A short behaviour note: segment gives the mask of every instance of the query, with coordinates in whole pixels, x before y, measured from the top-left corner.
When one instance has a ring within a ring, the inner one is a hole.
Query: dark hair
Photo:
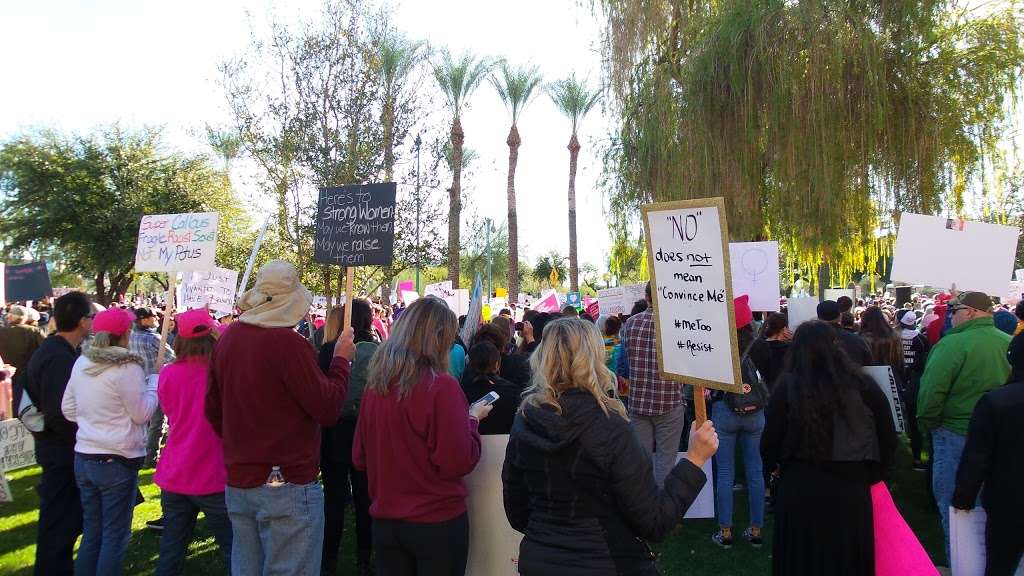
[[[539,342],[542,340],[544,327],[549,323],[561,317],[561,316],[549,313],[542,312],[537,314],[531,321],[534,329],[534,337],[535,341]]]
[[[512,314],[511,310],[508,308],[502,308],[499,312],[499,316],[501,316],[506,315],[511,316]]]
[[[509,337],[507,333],[507,328],[503,328],[499,325],[492,322],[484,324],[480,327],[474,335],[471,342],[471,348],[475,348],[479,344],[485,342],[489,342],[499,351],[507,349]]]
[[[832,455],[833,431],[833,418],[840,416],[844,409],[840,400],[840,389],[859,381],[863,385],[861,370],[850,360],[837,341],[839,329],[824,321],[811,320],[801,324],[794,334],[787,357],[785,372],[795,378],[794,397],[788,398],[794,405],[803,428],[800,433],[807,445],[810,456],[817,460],[828,460]]]
[[[645,290],[645,296],[647,301],[651,301],[652,299],[652,283],[653,282],[649,281],[646,283]]]
[[[579,317],[579,312],[574,306],[568,305],[563,308],[561,312],[562,316],[570,316]]]
[[[1020,320],[1024,320],[1024,299],[1023,301],[1018,302],[1014,309],[1014,313],[1016,317]]]
[[[851,310],[853,306],[853,300],[848,296],[841,296],[835,301],[839,306],[841,312],[847,312]]]
[[[89,297],[84,293],[77,291],[72,291],[56,299],[53,305],[53,315],[58,332],[70,332],[76,329],[82,318],[92,315],[92,307]]]
[[[853,328],[855,325],[855,318],[851,312],[843,312],[840,316],[840,325],[845,328]]]
[[[588,313],[587,312],[583,312],[579,314],[579,318],[586,321],[593,323],[595,323],[595,319]]]
[[[788,317],[785,313],[774,312],[769,314],[763,326],[762,335],[765,338],[769,338],[778,334],[788,327]]]
[[[621,329],[622,323],[620,319],[616,316],[609,316],[606,320],[603,329],[605,336],[614,336],[618,334]]]
[[[179,337],[175,338],[172,346],[175,356],[175,361],[182,361],[188,358],[195,357],[202,357],[208,359],[212,356],[215,342],[215,338],[209,333],[203,336],[194,338],[185,338]]]
[[[740,354],[745,353],[755,338],[752,324],[748,324],[737,330],[737,347]]]
[[[649,303],[645,300],[638,300],[633,306],[629,315],[632,316],[641,313],[645,311],[649,308]]]
[[[500,355],[497,349],[492,342],[485,340],[477,343],[472,346],[469,353],[469,360],[468,364],[471,369],[478,374],[488,374],[493,372],[495,366],[500,360]]]
[[[903,354],[901,337],[893,330],[881,309],[876,306],[866,308],[861,317],[860,332],[870,346],[873,360],[878,363],[889,365],[895,368],[901,365]]]

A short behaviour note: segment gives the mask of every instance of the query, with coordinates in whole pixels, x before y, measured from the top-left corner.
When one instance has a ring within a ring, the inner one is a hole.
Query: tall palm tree
[[[576,202],[575,181],[579,151],[581,147],[577,137],[577,130],[583,119],[598,101],[600,94],[597,90],[591,91],[584,82],[578,81],[574,74],[548,86],[548,93],[554,103],[565,116],[570,120],[572,132],[568,147],[570,153],[568,194],[569,252],[570,268],[569,272],[571,292],[579,292],[578,278],[579,272],[576,227]]]
[[[395,144],[394,137],[396,109],[405,80],[424,56],[425,42],[411,40],[392,30],[388,30],[381,39],[378,49],[379,64],[383,88],[381,117],[384,143],[384,165],[386,181],[392,181],[395,161],[394,154]]]
[[[511,113],[512,123],[506,142],[509,148],[509,157],[507,183],[508,226],[508,262],[507,277],[508,297],[510,302],[517,302],[519,289],[517,212],[515,190],[515,175],[518,159],[518,150],[522,142],[517,127],[519,115],[532,98],[535,88],[542,82],[542,77],[537,66],[513,68],[503,61],[500,65],[498,73],[490,79],[499,96]]]
[[[461,173],[463,161],[464,134],[461,123],[461,112],[465,102],[487,76],[492,62],[486,58],[479,58],[468,52],[454,60],[447,50],[442,50],[439,61],[433,65],[434,76],[453,113],[453,120],[450,136],[452,148],[452,184],[449,190],[449,229],[448,246],[449,278],[454,288],[458,288],[460,275],[459,260],[460,221],[462,204],[461,197]]]

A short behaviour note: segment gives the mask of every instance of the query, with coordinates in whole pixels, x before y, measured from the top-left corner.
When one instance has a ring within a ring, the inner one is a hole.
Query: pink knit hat
[[[734,299],[735,321],[735,326],[737,330],[749,325],[753,321],[753,317],[751,309],[749,305],[749,296],[745,294]]]
[[[206,308],[197,308],[178,314],[175,318],[178,331],[178,337],[185,339],[197,338],[205,336],[216,329],[216,323],[210,315]]]
[[[92,327],[94,333],[106,332],[116,337],[120,337],[130,330],[135,318],[134,314],[126,310],[118,308],[110,308],[95,315],[93,320]]]

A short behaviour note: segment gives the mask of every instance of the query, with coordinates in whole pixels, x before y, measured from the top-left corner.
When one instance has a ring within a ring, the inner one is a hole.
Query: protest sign
[[[711,480],[714,478],[712,461],[709,457],[704,463],[702,470],[708,480],[704,485],[693,502],[682,518],[689,519],[715,518],[715,513],[714,482]],[[687,452],[678,452],[676,464],[687,456]]]
[[[637,302],[646,300],[646,291],[647,283],[645,282],[635,284],[626,286],[625,285],[623,294],[624,302],[624,314],[629,314]]]
[[[986,550],[985,527],[987,516],[984,508],[976,507],[969,511],[957,510],[951,506],[948,511],[949,517],[949,537],[951,572],[953,576],[984,576],[986,563]]]
[[[598,300],[601,313],[605,315],[616,315],[625,314],[629,311],[625,309],[624,294],[624,287],[617,287],[600,290],[598,290]]]
[[[838,301],[839,298],[845,296],[856,302],[856,297],[855,290],[852,288],[847,289],[843,288],[838,289],[826,288],[824,291],[824,296],[825,300]]]
[[[737,348],[725,205],[722,197],[644,205],[642,209],[652,280],[652,296],[655,313],[659,372],[663,378],[678,380],[692,385],[742,393],[739,356]],[[703,391],[699,388],[694,391],[699,420],[703,419]]]
[[[411,280],[407,280],[399,282],[398,287],[399,292],[408,291],[416,291],[415,282]]]
[[[541,295],[541,297],[531,305],[531,309],[538,312],[556,313],[560,311],[560,307],[557,293],[553,290],[549,290],[549,291]]]
[[[505,298],[496,296],[491,298],[489,304],[493,314],[495,315],[499,314],[502,309],[507,307]]]
[[[45,262],[36,262],[26,264],[6,266],[4,273],[4,296],[8,301],[15,302],[40,300],[53,295],[48,269]]]
[[[569,292],[566,296],[565,303],[567,306],[571,306],[578,309],[582,302],[581,297],[579,292]]]
[[[420,298],[419,294],[414,291],[407,291],[401,291],[401,298],[406,306],[410,305],[414,302]]]
[[[393,256],[396,183],[374,184],[321,188],[319,197],[315,241],[314,261],[322,263],[337,264],[342,266],[391,265]]]
[[[902,433],[905,429],[902,405],[899,398],[897,383],[891,367],[887,366],[863,366],[864,373],[873,379],[887,399],[890,407],[894,424],[898,433]]]
[[[442,282],[429,284],[424,287],[424,296],[434,296],[443,300],[446,300],[455,295],[455,291],[452,287],[452,282],[449,280]]]
[[[742,242],[729,244],[733,294],[739,296],[744,294],[748,295],[750,308],[754,311],[779,311],[780,307],[779,301],[780,297],[779,272],[778,243],[773,241],[764,242]]]
[[[476,467],[464,480],[469,495],[466,501],[470,530],[468,561],[465,575],[470,576],[518,576],[519,546],[523,536],[509,525],[504,509],[501,473],[509,435],[485,435],[481,437],[481,455]]]
[[[795,331],[798,326],[804,322],[817,319],[817,308],[819,301],[817,297],[794,297],[787,300],[788,321],[790,330]]]
[[[32,435],[19,419],[9,419],[0,422],[0,460],[0,470],[9,471],[35,465],[34,439]]]
[[[218,222],[218,213],[211,212],[155,215],[146,215],[142,217],[139,230],[135,264],[135,272],[159,272],[208,270],[215,266],[215,258]]]
[[[234,308],[236,287],[238,280],[238,271],[216,267],[208,271],[184,273],[178,294],[178,310],[207,307],[211,310],[222,314],[230,314]]]
[[[1011,305],[1015,305],[1020,302],[1024,293],[1024,282],[1018,281],[1011,281],[1005,294],[1001,295],[1001,303]]]
[[[1019,231],[1016,227],[908,213],[902,213],[894,253],[890,277],[892,281],[946,288],[983,291],[990,295],[1003,294],[1012,275]],[[941,265],[937,265],[937,259],[941,259]]]

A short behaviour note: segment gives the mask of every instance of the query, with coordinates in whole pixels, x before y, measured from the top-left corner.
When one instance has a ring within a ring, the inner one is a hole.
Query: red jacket
[[[468,493],[461,478],[473,471],[480,457],[481,445],[477,421],[469,418],[467,401],[458,383],[448,374],[425,369],[410,394],[400,401],[394,388],[384,397],[368,388],[364,394],[353,444],[353,463],[357,469],[367,471],[372,504],[369,512],[373,518],[402,520],[419,523],[435,523],[452,519],[466,512],[465,498]]]
[[[264,484],[273,466],[279,466],[286,482],[307,485],[315,480],[319,470],[321,426],[334,426],[339,419],[348,389],[350,365],[345,358],[334,358],[326,378],[318,366],[309,342],[289,328],[264,328],[236,321],[226,329],[214,348],[206,399],[206,416],[217,434],[222,437],[228,487],[251,488]]]

